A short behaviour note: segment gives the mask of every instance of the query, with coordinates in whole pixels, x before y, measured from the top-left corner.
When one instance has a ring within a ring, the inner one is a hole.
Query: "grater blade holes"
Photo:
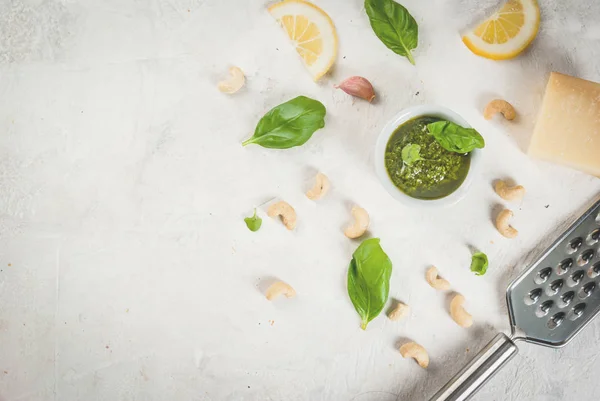
[[[541,288],[536,288],[527,294],[524,299],[524,303],[527,305],[531,305],[535,304],[539,300],[542,295],[543,292]]]
[[[557,266],[557,274],[559,275],[563,275],[569,271],[573,265],[574,263],[573,259],[569,258],[568,258],[564,260]]]
[[[569,316],[569,319],[573,321],[577,319],[582,316],[584,311],[586,307],[586,303],[579,303],[574,307]]]
[[[546,282],[551,275],[552,271],[552,268],[548,267],[539,271],[537,275],[535,276],[534,281],[537,285],[542,284]]]
[[[582,279],[584,278],[585,274],[583,270],[581,270],[574,272],[569,278],[566,284],[570,287],[572,287],[576,286],[581,283]]]
[[[536,316],[540,318],[546,316],[549,312],[549,310],[553,307],[554,303],[552,300],[547,300],[540,305],[535,312]]]
[[[590,246],[592,246],[600,242],[600,229],[596,229],[590,233],[586,239],[586,243]]]
[[[557,279],[551,283],[549,287],[547,287],[546,292],[547,296],[552,296],[558,293],[562,288],[565,282],[561,279]]]
[[[590,296],[596,288],[596,284],[594,282],[590,282],[586,284],[579,290],[578,294],[579,298],[584,299]]]
[[[569,291],[560,296],[560,300],[558,306],[561,308],[567,307],[573,300],[575,298],[575,294],[574,291]]]
[[[600,198],[592,208],[582,215],[552,243],[550,247],[540,254],[539,258],[530,264],[522,274],[511,283],[507,291],[507,299],[511,324],[521,329],[529,342],[556,347],[564,345],[584,326],[590,321],[595,314],[600,314],[600,237]],[[542,294],[537,298],[540,288]]]
[[[567,246],[566,252],[569,254],[577,253],[583,244],[583,239],[580,237],[574,238],[576,239],[571,240]]]
[[[593,278],[594,278],[600,275],[600,262],[598,262],[596,263],[588,269],[588,277]]]
[[[566,315],[564,312],[559,312],[554,315],[549,319],[548,324],[548,328],[552,330],[553,329],[557,328],[563,322]]]
[[[594,257],[595,253],[592,249],[589,249],[585,251],[578,257],[577,262],[578,266],[584,266],[588,264]]]

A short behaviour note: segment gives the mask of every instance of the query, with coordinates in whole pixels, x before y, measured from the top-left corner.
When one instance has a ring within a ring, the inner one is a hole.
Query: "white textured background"
[[[316,0],[332,16],[340,37],[339,57],[331,77],[314,85],[262,0],[0,0],[0,401],[151,400],[354,400],[359,401],[426,400],[499,330],[509,329],[503,292],[529,252],[558,233],[555,229],[600,193],[600,179],[531,159],[524,155],[549,72],[553,70],[600,82],[600,3],[594,0],[541,0],[542,28],[531,48],[515,61],[495,62],[476,57],[460,42],[459,31],[493,7],[495,1],[463,0],[402,0],[420,25],[416,67],[386,49],[372,33],[360,0]],[[374,176],[372,152],[375,139],[385,122],[405,106],[430,103],[450,106],[484,134],[487,142],[482,173],[463,202],[448,210],[407,210],[387,195]],[[561,351],[522,344],[519,356],[474,398],[478,401],[511,400],[596,400],[599,359],[600,319],[596,321]],[[381,315],[363,332],[345,289],[346,268],[356,244],[340,234],[354,202],[371,212],[372,228],[394,263],[390,295],[413,306],[410,319],[396,324]],[[301,93],[321,100],[328,109],[326,124],[305,146],[285,151],[240,146],[266,110]],[[490,220],[500,201],[492,191],[492,180],[510,176],[528,188],[526,199],[514,208],[519,237],[512,241],[499,237]],[[427,287],[422,272],[433,263],[467,299],[477,324],[467,331],[457,326],[446,313],[446,296]],[[297,231],[289,232],[258,208],[265,221],[259,233],[249,233],[242,220],[253,208],[276,196],[288,200],[300,214]],[[373,82],[379,99],[371,106],[332,89],[332,84],[350,75],[363,75]],[[516,123],[483,120],[481,109],[493,96],[509,99],[521,115]],[[230,65],[238,65],[247,73],[247,87],[233,97],[220,94],[215,87]],[[428,348],[432,362],[427,372],[399,355],[396,345],[408,337]],[[268,303],[260,293],[273,277],[289,281],[298,291],[297,299]],[[316,205],[303,196],[317,169],[328,174],[334,186],[330,196]],[[488,253],[492,265],[486,277],[475,277],[469,270],[471,245]]]

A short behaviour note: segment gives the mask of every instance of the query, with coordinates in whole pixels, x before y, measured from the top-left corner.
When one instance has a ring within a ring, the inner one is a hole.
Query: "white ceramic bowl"
[[[470,125],[461,117],[451,110],[440,106],[422,105],[408,108],[400,112],[387,123],[382,130],[378,138],[375,148],[375,166],[377,175],[383,186],[392,197],[407,206],[412,207],[444,207],[453,205],[460,201],[466,194],[471,184],[479,169],[481,154],[481,149],[476,149],[471,152],[470,168],[464,181],[459,188],[449,195],[445,197],[431,200],[414,198],[406,194],[396,187],[387,172],[385,165],[385,152],[388,141],[398,127],[405,122],[418,117],[425,116],[434,116],[449,121],[453,122],[469,129]]]

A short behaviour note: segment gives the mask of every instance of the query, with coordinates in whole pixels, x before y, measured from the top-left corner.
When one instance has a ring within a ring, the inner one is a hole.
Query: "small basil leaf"
[[[414,162],[424,159],[420,155],[421,146],[417,144],[408,144],[402,148],[401,155],[402,159],[405,164],[410,166]]]
[[[400,55],[407,57],[414,66],[415,62],[411,52],[418,44],[418,26],[415,20],[406,8],[392,0],[365,0],[364,6],[372,28],[377,37],[391,50]]]
[[[473,254],[472,259],[471,266],[470,268],[476,275],[481,276],[485,274],[487,270],[488,266],[488,260],[487,255],[481,252],[476,252],[478,253]]]
[[[355,252],[349,266],[347,287],[349,296],[357,312],[361,318],[361,328],[365,330],[369,322],[379,315],[388,299],[389,291],[389,283],[392,270],[392,264],[389,258],[379,244],[380,240],[376,237],[362,242]]]
[[[485,146],[485,142],[482,136],[473,128],[466,128],[449,121],[438,121],[427,125],[428,130],[434,137],[439,144],[446,150],[457,153],[468,153],[477,148],[482,148]]]
[[[250,231],[254,232],[258,231],[261,227],[262,223],[262,219],[261,218],[257,216],[256,209],[254,209],[254,215],[251,217],[246,217],[244,220],[247,226]]]
[[[324,127],[324,118],[326,114],[326,110],[324,105],[318,101],[304,96],[299,96],[275,107],[265,114],[258,123],[255,129],[254,135],[249,139],[242,143],[243,146],[254,143],[267,148],[284,149],[302,145],[311,138],[312,134],[317,130]]]

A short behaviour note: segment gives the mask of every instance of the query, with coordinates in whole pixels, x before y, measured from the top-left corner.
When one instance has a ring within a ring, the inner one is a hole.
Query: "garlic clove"
[[[338,88],[351,95],[357,97],[364,99],[370,102],[375,98],[374,90],[372,84],[365,78],[358,76],[353,76],[346,79],[334,88]]]

